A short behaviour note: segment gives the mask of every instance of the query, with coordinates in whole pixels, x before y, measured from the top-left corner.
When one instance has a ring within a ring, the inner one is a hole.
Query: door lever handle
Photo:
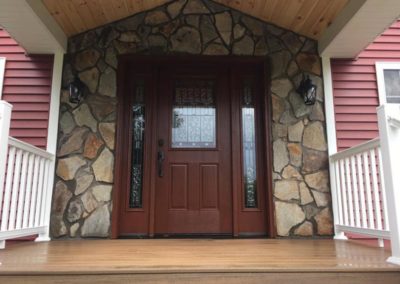
[[[158,175],[159,177],[163,177],[164,176],[163,167],[163,162],[165,158],[164,152],[160,150],[159,152],[158,150]]]

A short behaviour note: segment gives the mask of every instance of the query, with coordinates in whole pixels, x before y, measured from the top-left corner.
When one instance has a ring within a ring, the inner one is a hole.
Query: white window
[[[2,97],[3,83],[5,71],[5,68],[6,58],[0,57],[0,101]]]
[[[400,104],[400,62],[377,62],[376,65],[377,79],[380,105],[387,103],[393,103]]]

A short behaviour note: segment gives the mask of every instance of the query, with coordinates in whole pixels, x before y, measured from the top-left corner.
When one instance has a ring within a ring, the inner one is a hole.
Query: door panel
[[[227,77],[228,72],[217,72],[209,68],[186,69],[186,67],[171,69],[167,68],[162,70],[160,74],[162,90],[160,94],[158,105],[158,139],[167,142],[157,150],[165,157],[162,165],[165,175],[157,177],[156,187],[155,234],[232,234],[232,206],[230,146],[230,137],[229,87]],[[218,201],[225,200],[224,204]]]

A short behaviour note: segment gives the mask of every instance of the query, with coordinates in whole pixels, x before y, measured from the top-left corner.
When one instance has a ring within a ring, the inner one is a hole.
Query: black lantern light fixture
[[[317,90],[317,86],[313,83],[309,76],[307,74],[307,77],[303,77],[302,81],[301,81],[299,86],[296,91],[302,96],[306,105],[314,105],[316,101]]]
[[[83,98],[83,94],[85,86],[79,78],[79,77],[76,76],[72,82],[70,83],[68,87],[69,91],[69,101],[72,103],[78,104]]]

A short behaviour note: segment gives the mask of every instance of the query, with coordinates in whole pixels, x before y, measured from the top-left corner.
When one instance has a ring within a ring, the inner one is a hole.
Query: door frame
[[[128,104],[124,103],[127,99],[127,94],[131,91],[125,82],[129,73],[129,69],[132,64],[140,66],[153,66],[160,63],[167,64],[172,64],[178,62],[192,63],[229,64],[253,64],[259,66],[262,71],[261,94],[263,95],[261,99],[262,104],[260,108],[262,118],[260,127],[263,145],[263,161],[265,174],[264,187],[265,194],[266,220],[267,236],[270,238],[276,238],[275,214],[273,198],[272,169],[273,154],[272,149],[272,103],[270,91],[270,60],[264,57],[250,56],[171,56],[167,55],[163,56],[143,55],[120,55],[118,58],[117,81],[117,108],[116,133],[115,160],[113,198],[113,207],[111,217],[111,238],[115,239],[119,237],[119,219],[121,208],[122,192],[126,189],[128,177],[126,167],[129,158],[124,152],[127,146],[125,137],[127,126],[123,116],[127,113]],[[149,104],[147,112],[152,113],[146,121],[146,128],[152,138],[149,144],[150,149],[150,155],[146,157],[151,160],[146,167],[150,169],[149,185],[150,190],[149,195],[149,224],[147,237],[154,237],[155,204],[156,166],[157,139],[153,139],[157,135],[156,131],[157,113],[156,111],[157,101],[158,86],[151,85],[152,98],[148,100]],[[238,197],[240,187],[236,185],[237,179],[232,171],[232,184],[233,196],[232,200],[233,236],[238,237],[238,215],[239,210]],[[235,150],[232,143],[232,154],[231,158],[232,164],[236,161],[240,161],[240,156],[239,152]],[[159,75],[155,71],[152,76],[158,83]],[[234,131],[233,125],[231,130]],[[233,114],[231,111],[231,119]]]

